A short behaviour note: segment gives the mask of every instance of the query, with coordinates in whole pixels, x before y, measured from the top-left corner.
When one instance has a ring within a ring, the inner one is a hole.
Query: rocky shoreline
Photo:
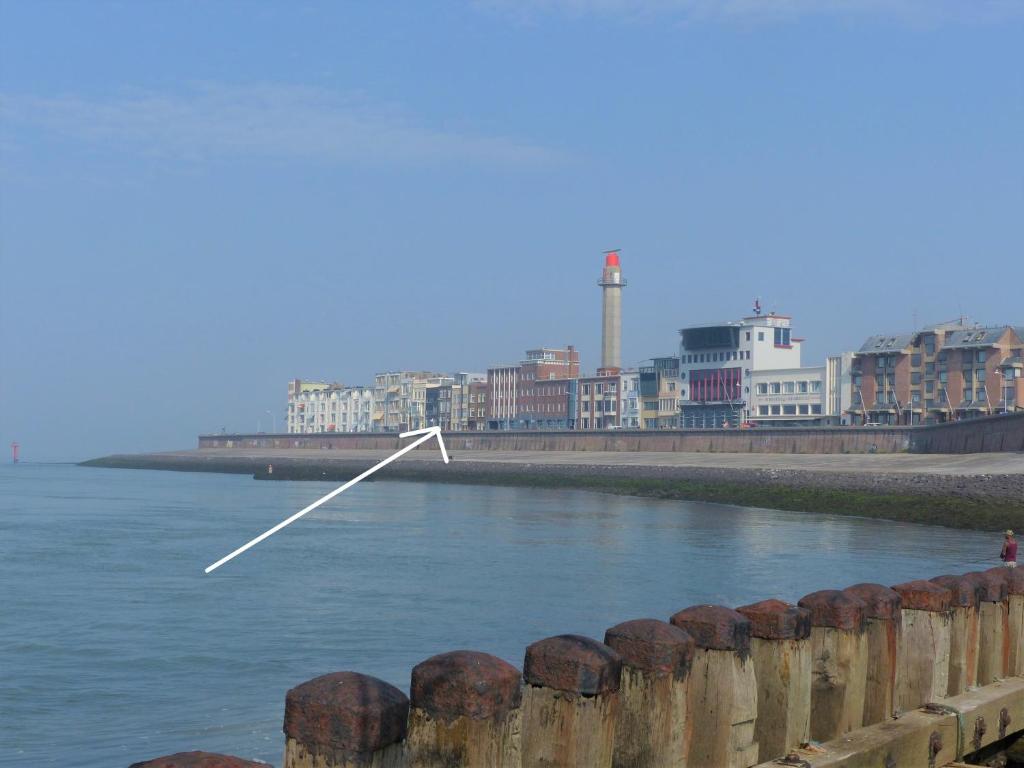
[[[906,472],[878,472],[688,466],[578,464],[464,460],[455,456],[450,464],[418,460],[393,463],[372,476],[376,479],[578,489],[665,499],[696,500],[808,512],[825,512],[983,530],[1024,529],[1024,474],[945,474]],[[202,451],[189,454],[114,455],[83,462],[82,466],[246,474],[265,480],[310,480],[345,481],[374,465],[373,461],[340,457],[276,457],[204,455]],[[272,461],[273,473],[266,471]]]

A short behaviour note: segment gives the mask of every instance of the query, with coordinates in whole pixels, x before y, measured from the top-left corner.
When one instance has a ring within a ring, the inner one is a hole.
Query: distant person
[[[1005,566],[1009,568],[1016,568],[1017,544],[1012,530],[1006,530],[1005,535],[1004,542],[1001,550],[1000,557],[1003,561]]]

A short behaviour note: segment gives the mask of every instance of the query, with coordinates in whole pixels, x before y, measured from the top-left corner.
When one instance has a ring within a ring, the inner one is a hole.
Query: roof
[[[1004,325],[954,330],[949,338],[944,341],[943,348],[989,347],[997,343],[1009,327]]]
[[[858,354],[878,354],[901,351],[911,346],[916,335],[915,333],[904,333],[900,334],[882,334],[869,337],[858,351]]]

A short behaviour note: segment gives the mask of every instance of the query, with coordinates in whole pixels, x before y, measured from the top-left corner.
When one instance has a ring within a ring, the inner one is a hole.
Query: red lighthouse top
[[[606,257],[605,266],[608,267],[613,266],[617,267],[620,266],[619,255],[617,251],[610,251],[606,253]]]

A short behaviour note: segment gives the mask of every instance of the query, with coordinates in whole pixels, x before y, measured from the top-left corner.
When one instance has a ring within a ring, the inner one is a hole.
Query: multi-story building
[[[793,336],[790,317],[769,313],[746,317],[738,321],[690,327],[681,330],[680,365],[683,393],[681,404],[681,426],[691,428],[736,426],[744,422],[766,420],[781,425],[820,423],[824,417],[824,387],[825,369],[820,367],[803,369],[801,365],[801,339]],[[804,381],[808,387],[817,386],[817,403],[813,397],[796,398],[786,403],[781,398],[788,386],[791,381],[796,391]],[[759,397],[756,384],[764,385],[765,393]],[[772,383],[779,384],[780,393],[772,393]],[[761,417],[762,407],[767,407],[767,414]],[[812,413],[812,407],[818,404],[817,413]],[[802,413],[802,404],[807,406],[807,413]]]
[[[468,384],[467,429],[471,431],[487,430],[488,418],[487,402],[488,384],[487,379],[483,381],[473,381]]]
[[[826,366],[752,371],[749,379],[750,393],[745,409],[756,422],[767,426],[780,422],[790,426],[811,426],[823,423],[825,404],[825,388]],[[733,422],[730,426],[738,426]]]
[[[374,393],[374,407],[372,421],[374,431],[389,432],[400,432],[423,428],[425,424],[426,390],[428,384],[438,385],[446,379],[451,383],[451,378],[438,373],[422,371],[383,372],[375,376]]]
[[[620,380],[619,390],[620,398],[619,409],[621,426],[625,429],[643,429],[641,418],[640,375],[638,371],[622,371],[619,376]]]
[[[826,361],[824,414],[825,418],[823,423],[831,425],[850,425],[850,409],[852,405],[852,373],[854,352],[845,352],[838,355],[830,355]]]
[[[680,422],[680,403],[683,392],[680,376],[680,359],[674,356],[652,358],[650,365],[640,366],[638,377],[639,381],[640,409],[639,425],[644,429],[666,429],[678,427]]]
[[[591,430],[617,428],[621,427],[620,416],[620,374],[615,374],[578,377],[578,390],[576,420],[576,430]]]
[[[936,325],[914,333],[877,335],[869,338],[854,356],[851,381],[851,404],[849,411],[854,424],[905,424],[936,423],[1018,410],[1024,391],[1021,387],[1020,370],[1024,363],[1024,337],[1020,328],[1007,325],[985,327],[971,324],[961,319]]]
[[[560,396],[552,382],[558,379],[576,378],[579,374],[579,352],[570,344],[566,349],[552,348],[540,348],[526,351],[526,359],[518,364],[489,368],[487,373],[488,391],[487,403],[489,428],[494,429],[531,429],[564,427],[565,416],[553,408],[557,402],[553,399]]]
[[[306,382],[296,379],[288,384],[287,433],[360,432],[372,430],[373,389],[365,386],[346,386],[336,383]]]

